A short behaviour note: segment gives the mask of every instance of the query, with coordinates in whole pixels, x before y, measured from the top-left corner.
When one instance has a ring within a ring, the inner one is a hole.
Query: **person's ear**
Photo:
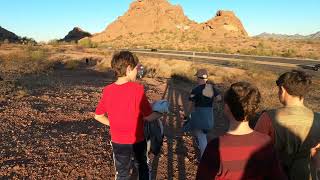
[[[131,66],[129,64],[126,69],[126,75],[129,75],[132,70]]]
[[[287,93],[286,89],[282,86],[280,88],[281,91],[281,95],[285,96]]]

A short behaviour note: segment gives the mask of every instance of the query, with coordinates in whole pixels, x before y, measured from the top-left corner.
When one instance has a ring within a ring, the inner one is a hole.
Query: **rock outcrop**
[[[232,11],[218,11],[213,19],[211,19],[204,23],[197,23],[191,20],[185,15],[181,6],[171,4],[166,0],[135,0],[130,6],[129,10],[124,15],[119,17],[113,22],[102,32],[94,35],[91,39],[95,42],[107,42],[115,39],[124,38],[127,40],[135,36],[138,36],[142,38],[151,39],[156,36],[160,39],[162,34],[165,36],[169,33],[173,33],[180,37],[193,36],[193,37],[198,36],[197,39],[206,40],[210,40],[211,38],[224,37],[246,37],[247,33],[244,28],[241,22]]]
[[[199,26],[195,28],[199,31],[199,33],[205,36],[208,36],[205,38],[216,37],[226,37],[224,36],[233,37],[244,37],[248,36],[248,35],[241,22],[232,11],[224,11],[220,10],[215,14],[217,15],[213,18],[204,23],[199,24]]]
[[[72,28],[74,29],[72,30],[62,39],[60,41],[70,42],[73,41],[77,42],[79,40],[86,37],[91,37],[92,35],[88,32],[84,31],[80,28],[78,27],[74,27],[76,28]]]
[[[166,0],[138,0],[133,2],[130,6],[129,10],[122,16],[118,17],[118,19],[112,23],[101,33],[97,34],[92,37],[92,40],[97,41],[103,41],[113,39],[119,37],[119,36],[134,35],[146,33],[162,32],[167,31],[184,31],[189,29],[197,23],[190,20],[184,14],[182,7],[178,5],[176,6],[172,5]]]

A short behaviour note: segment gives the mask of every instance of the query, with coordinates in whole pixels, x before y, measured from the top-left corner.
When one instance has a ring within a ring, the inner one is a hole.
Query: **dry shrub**
[[[38,47],[27,46],[23,46],[23,48],[12,51],[9,51],[9,53],[0,55],[0,74],[4,81],[0,81],[0,94],[7,95],[14,94],[17,98],[21,98],[29,95],[28,91],[17,87],[20,82],[19,81],[27,75],[32,74],[36,75],[45,73],[49,72],[53,66],[53,62],[48,61],[48,55],[47,51],[42,49]],[[24,83],[30,83],[29,81]]]
[[[97,48],[98,46],[98,44],[94,42],[90,41],[92,40],[88,38],[84,38],[80,40],[79,39],[78,44],[79,46],[87,48]]]
[[[26,91],[28,90],[19,90],[16,92],[16,96],[19,100],[20,99],[29,95],[30,94]]]
[[[78,60],[68,60],[70,61],[66,61],[64,64],[64,66],[66,69],[73,70],[79,67],[80,63],[80,61]]]
[[[99,71],[103,71],[110,70],[111,68],[111,54],[107,54],[103,60],[97,62],[96,67],[95,65],[95,69]]]
[[[52,67],[52,63],[47,60],[48,54],[47,56],[47,52],[41,49],[34,50],[30,50],[26,49],[28,50],[20,50],[15,52],[0,56],[1,61],[0,65],[0,69],[1,73],[8,75],[9,74],[15,75],[19,75],[43,72],[47,70],[51,67]]]

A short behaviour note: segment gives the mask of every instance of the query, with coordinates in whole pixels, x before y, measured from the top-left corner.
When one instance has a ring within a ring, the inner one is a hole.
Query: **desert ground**
[[[114,175],[112,153],[108,128],[93,119],[93,113],[102,91],[103,87],[113,82],[114,78],[110,68],[110,63],[112,52],[101,48],[87,48],[75,45],[44,45],[40,46],[16,45],[2,45],[0,51],[0,115],[1,119],[0,132],[0,175],[1,179],[113,179]],[[140,61],[147,69],[145,77],[139,81],[144,85],[150,102],[164,98],[170,102],[170,112],[165,118],[165,138],[161,154],[157,157],[153,157],[153,179],[193,179],[196,173],[199,154],[196,149],[195,139],[189,134],[181,133],[182,120],[177,116],[178,112],[186,107],[189,92],[194,85],[194,73],[197,68],[208,68],[210,75],[210,81],[214,82],[222,93],[231,83],[239,81],[248,81],[254,83],[262,93],[263,99],[260,111],[280,106],[277,97],[277,89],[275,81],[279,73],[252,66],[235,65],[231,66],[211,65],[174,59],[139,56]],[[306,105],[316,111],[320,111],[320,79],[314,79],[312,92],[306,97]],[[214,129],[208,134],[209,138],[222,134],[229,126],[221,117],[222,102],[217,102],[215,106],[216,114],[216,121]],[[89,59],[89,65],[85,64],[85,59]],[[254,124],[255,118],[250,124]]]

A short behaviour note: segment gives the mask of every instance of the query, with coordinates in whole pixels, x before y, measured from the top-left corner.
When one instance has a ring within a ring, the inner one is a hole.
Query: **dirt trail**
[[[111,148],[109,141],[108,128],[97,122],[91,117],[99,98],[103,87],[113,81],[111,72],[104,73],[98,72],[92,68],[81,65],[78,69],[68,70],[61,65],[53,72],[48,75],[31,75],[19,80],[20,85],[29,92],[23,97],[15,96],[0,104],[0,115],[1,119],[0,134],[1,149],[0,154],[0,175],[1,179],[15,178],[24,179],[113,179],[114,173]],[[181,120],[177,119],[176,115],[180,109],[186,106],[187,94],[189,90],[178,85],[174,81],[145,79],[141,83],[145,84],[147,95],[151,101],[161,98],[167,86],[167,98],[171,104],[171,112],[167,119],[165,130],[166,135],[162,153],[159,157],[155,157],[153,162],[153,179],[193,179],[197,169],[197,154],[193,137],[181,134]],[[217,132],[224,129],[224,125],[221,121],[217,126]]]

